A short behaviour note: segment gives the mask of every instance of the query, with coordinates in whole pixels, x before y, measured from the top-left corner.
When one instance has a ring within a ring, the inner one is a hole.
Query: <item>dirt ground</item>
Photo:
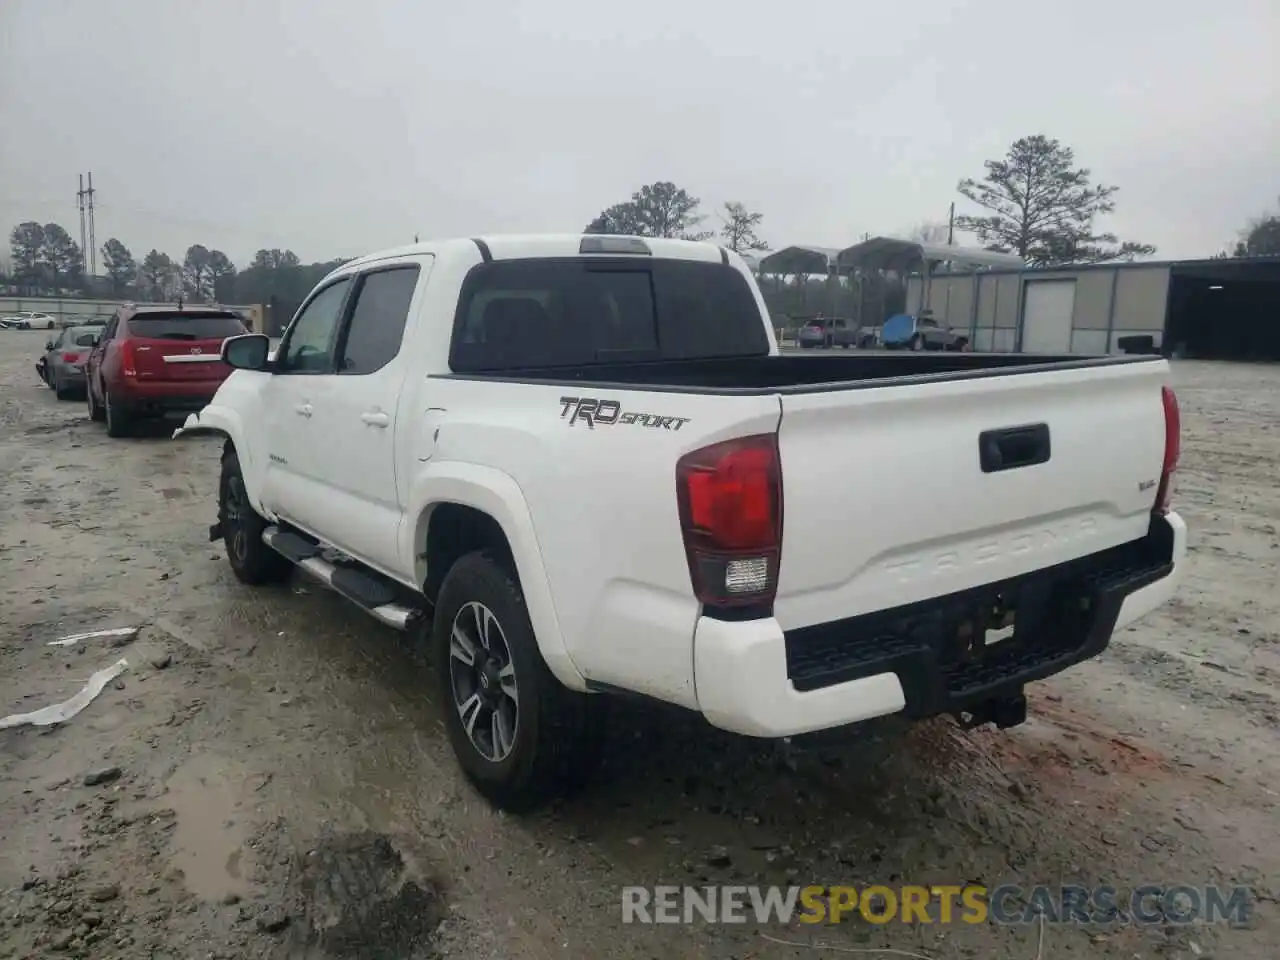
[[[619,704],[606,764],[589,794],[525,821],[495,814],[459,778],[419,667],[399,637],[305,580],[257,591],[233,580],[220,544],[209,544],[220,444],[208,439],[172,444],[164,428],[145,438],[110,441],[80,403],[57,402],[32,371],[44,333],[0,332],[0,714],[22,713],[71,697],[95,671],[124,658],[129,666],[83,713],[59,727],[0,729],[0,957],[239,958],[801,958],[852,953],[942,958],[1191,957],[1274,960],[1280,940],[1280,706],[1275,686],[1280,675],[1280,367],[1188,363],[1175,367],[1186,432],[1177,503],[1192,528],[1190,569],[1176,602],[1116,638],[1104,656],[1032,688],[1030,721],[1012,731],[963,733],[948,720],[881,732],[811,755],[719,734],[689,715]],[[1253,918],[1244,925],[876,925],[859,920],[838,925],[622,925],[623,885],[734,883],[798,884],[945,883],[1244,885],[1251,889]],[[81,630],[141,626],[133,641],[48,642]]]

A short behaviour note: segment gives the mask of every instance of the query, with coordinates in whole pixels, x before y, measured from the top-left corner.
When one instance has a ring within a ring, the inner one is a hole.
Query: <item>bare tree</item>
[[[769,245],[758,237],[756,232],[763,219],[763,213],[749,211],[743,203],[728,200],[723,206],[724,213],[717,213],[723,224],[720,235],[727,247],[737,253],[769,250]]]
[[[1015,140],[1004,159],[986,161],[986,175],[981,182],[967,177],[959,182],[957,189],[966,198],[990,212],[985,215],[956,217],[956,228],[973,233],[990,249],[1017,253],[1027,264],[1042,265],[1129,260],[1156,252],[1154,245],[1119,241],[1113,233],[1094,233],[1095,218],[1114,212],[1117,187],[1093,184],[1088,168],[1075,168],[1073,151],[1056,140],[1036,135]]]

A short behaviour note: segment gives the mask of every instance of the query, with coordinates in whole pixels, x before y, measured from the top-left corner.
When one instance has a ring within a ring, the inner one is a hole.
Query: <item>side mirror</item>
[[[46,351],[52,350],[54,347],[54,343],[51,339],[46,341],[45,346]]]
[[[267,336],[260,334],[246,334],[225,339],[221,348],[221,359],[234,369],[260,371],[268,369],[270,341]]]

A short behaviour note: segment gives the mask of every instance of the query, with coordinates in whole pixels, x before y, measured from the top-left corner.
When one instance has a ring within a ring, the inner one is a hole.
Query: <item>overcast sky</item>
[[[647,181],[670,179],[702,199],[704,211],[734,199],[764,213],[763,237],[776,248],[794,243],[845,246],[866,233],[899,233],[923,221],[945,221],[958,178],[977,175],[1018,136],[1042,132],[1069,144],[1098,180],[1120,186],[1117,213],[1105,224],[1123,238],[1155,243],[1162,258],[1208,255],[1230,243],[1247,220],[1275,204],[1280,191],[1280,8],[1279,0],[1070,0],[914,0],[910,3],[822,0],[795,5],[755,0],[485,0],[364,0],[0,0],[0,229],[28,219],[59,221],[78,237],[77,174],[92,170],[98,194],[97,238],[119,237],[139,257],[154,246],[179,258],[191,242],[221,248],[242,266],[258,247],[290,247],[306,261],[351,255],[422,238],[497,232],[573,231]]]

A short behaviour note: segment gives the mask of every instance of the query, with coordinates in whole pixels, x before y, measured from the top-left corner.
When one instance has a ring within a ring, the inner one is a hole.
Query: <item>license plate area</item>
[[[1168,574],[1171,567],[1173,535],[1167,523],[1157,519],[1146,537],[1027,575],[920,602],[832,622],[788,630],[784,633],[788,678],[796,691],[804,692],[886,672],[898,674],[907,700],[906,712],[919,717],[953,710],[1004,689],[1047,676],[1081,660],[1099,654],[1105,647],[1126,594]]]
[[[948,694],[958,697],[1074,653],[1080,647],[1093,625],[1094,602],[1090,585],[1084,577],[1068,576],[1060,578],[1041,577],[1010,583],[973,595],[969,606],[947,617],[933,644]]]

